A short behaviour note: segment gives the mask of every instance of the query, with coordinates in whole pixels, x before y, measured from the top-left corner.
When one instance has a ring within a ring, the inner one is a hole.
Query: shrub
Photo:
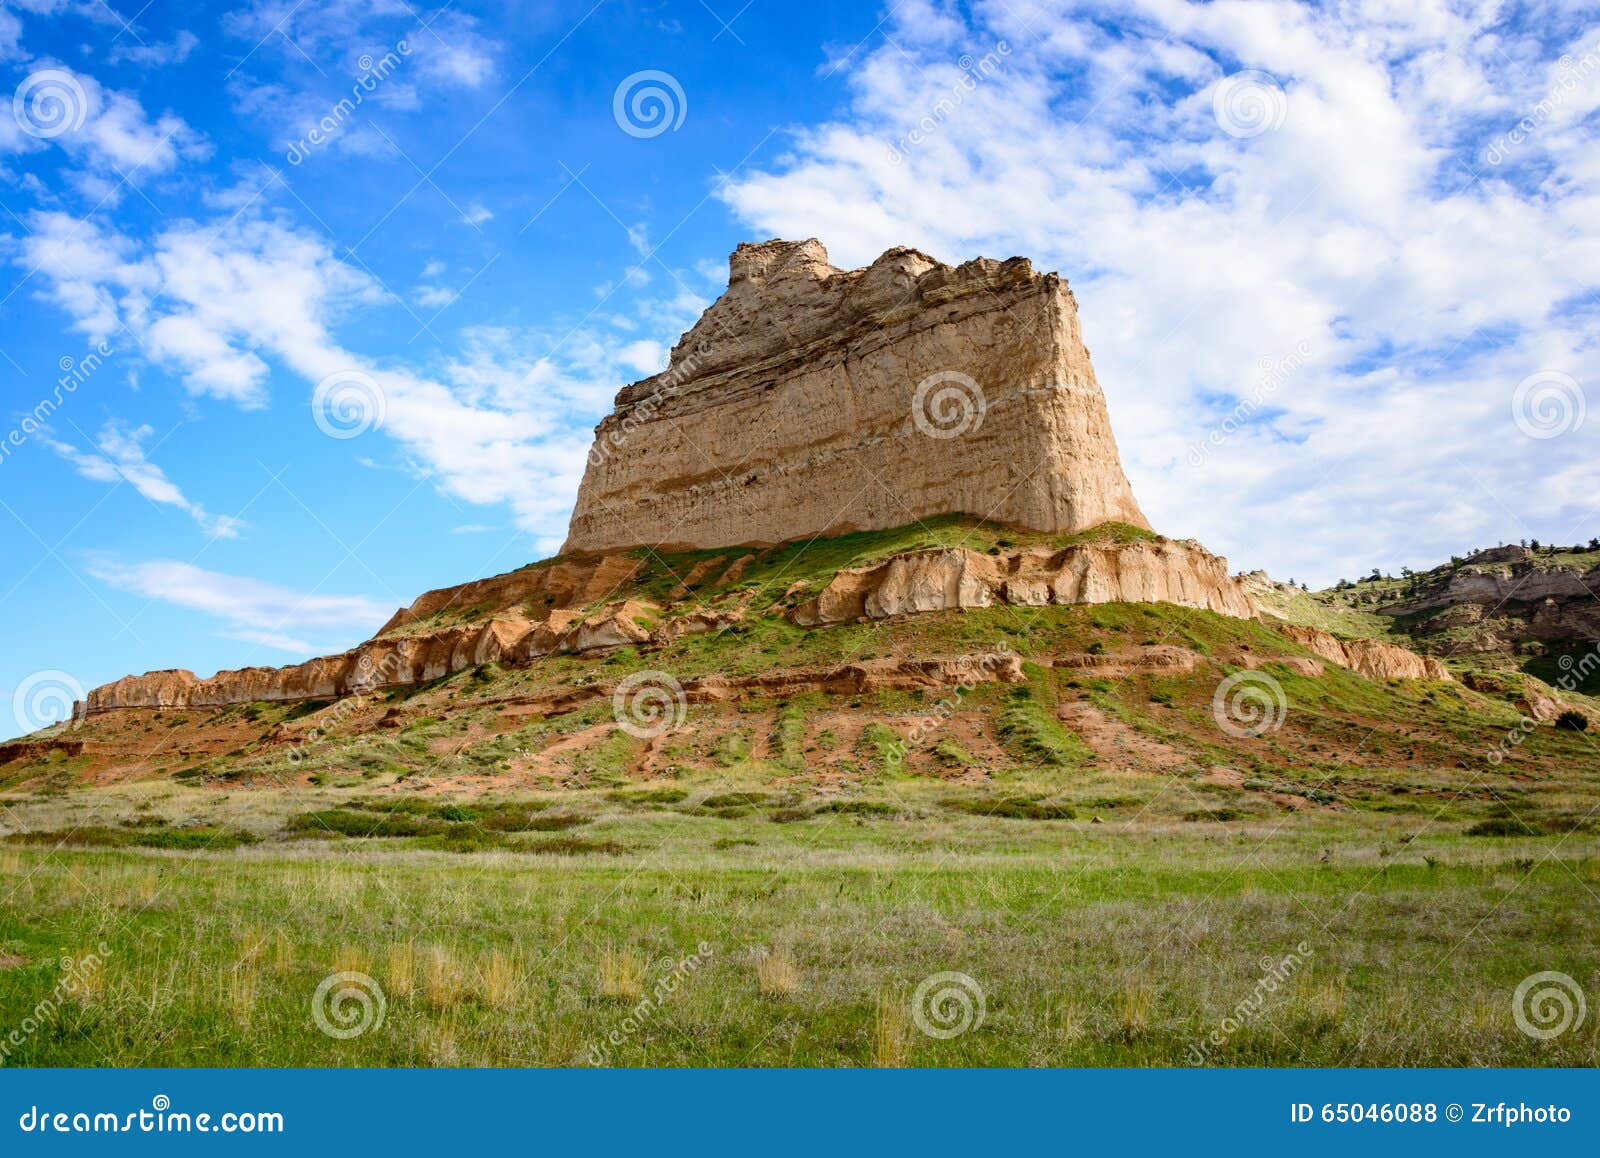
[[[1468,836],[1510,837],[1527,836],[1540,836],[1545,834],[1544,828],[1518,818],[1501,816],[1483,820],[1471,826],[1467,831]]]

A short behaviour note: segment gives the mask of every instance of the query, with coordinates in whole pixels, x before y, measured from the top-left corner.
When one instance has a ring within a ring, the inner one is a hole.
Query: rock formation
[[[1285,624],[1279,627],[1280,632],[1314,653],[1372,679],[1398,678],[1449,681],[1453,678],[1443,664],[1436,659],[1420,655],[1401,646],[1370,639],[1343,640],[1315,627]]]
[[[624,388],[597,429],[564,550],[597,552],[637,546],[717,547],[899,526],[932,515],[960,512],[1041,532],[1075,532],[1110,520],[1148,527],[1122,470],[1101,391],[1082,340],[1074,297],[1057,274],[1037,274],[1026,259],[977,259],[952,269],[913,249],[892,249],[863,270],[839,271],[816,240],[740,245],[731,258],[729,287],[673,349],[667,371]]]
[[[840,571],[821,593],[795,609],[795,622],[807,626],[1005,603],[1030,606],[1116,602],[1166,602],[1243,618],[1254,617],[1255,608],[1239,583],[1227,574],[1225,561],[1192,542],[1155,540],[1126,543],[1076,545],[1057,551],[1036,548],[992,556],[958,547],[906,553],[871,567]]]

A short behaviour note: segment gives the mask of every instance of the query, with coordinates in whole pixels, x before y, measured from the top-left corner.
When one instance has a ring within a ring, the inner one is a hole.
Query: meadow
[[[1473,835],[1415,814],[1308,811],[1218,820],[1111,799],[1067,809],[963,809],[944,784],[884,784],[844,809],[771,792],[668,788],[552,794],[467,807],[420,799],[378,806],[348,791],[215,793],[165,782],[9,803],[33,835],[0,848],[0,1043],[6,1065],[457,1066],[1595,1065],[1600,1041],[1593,1017],[1545,1041],[1518,1028],[1513,994],[1529,974],[1558,969],[1594,991],[1600,852],[1594,835]],[[72,847],[48,834],[72,824]],[[205,808],[206,826],[177,820]]]

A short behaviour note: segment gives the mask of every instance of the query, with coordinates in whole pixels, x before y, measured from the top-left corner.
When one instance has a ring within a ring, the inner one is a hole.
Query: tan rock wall
[[[594,552],[638,545],[718,547],[903,525],[917,518],[960,512],[1032,529],[1071,533],[1111,519],[1147,527],[1121,467],[1101,391],[1080,334],[1075,301],[1059,276],[1036,274],[1025,259],[972,261],[954,270],[912,250],[892,250],[866,269],[845,272],[831,267],[819,242],[743,245],[731,258],[730,287],[674,349],[668,371],[624,389],[597,432],[564,549]],[[929,429],[968,427],[952,437],[931,437],[912,413],[919,383],[937,374],[964,376],[976,385],[976,394],[957,380],[926,394],[922,411]]]
[[[1340,640],[1329,633],[1313,627],[1296,625],[1279,625],[1276,630],[1322,657],[1373,679],[1399,678],[1449,681],[1453,678],[1447,668],[1436,659],[1420,655],[1403,647],[1374,640]]]
[[[807,626],[1009,603],[1032,605],[1121,602],[1167,602],[1241,618],[1252,618],[1257,610],[1241,584],[1227,573],[1226,561],[1187,541],[1150,540],[1123,544],[1087,544],[1054,551],[1034,549],[993,556],[961,548],[936,549],[900,555],[872,567],[840,571],[822,592],[794,609],[795,622]]]

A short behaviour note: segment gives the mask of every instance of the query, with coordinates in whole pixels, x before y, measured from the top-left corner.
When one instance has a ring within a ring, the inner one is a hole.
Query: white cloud
[[[252,408],[265,405],[268,372],[279,366],[302,379],[305,399],[328,376],[357,370],[383,392],[385,414],[381,432],[402,444],[410,472],[430,477],[441,492],[465,502],[509,505],[518,527],[547,542],[562,530],[583,471],[593,421],[607,410],[619,385],[659,366],[664,347],[658,342],[621,340],[586,326],[555,334],[485,328],[468,331],[460,353],[427,370],[352,351],[332,331],[349,311],[392,301],[366,274],[340,262],[322,238],[244,213],[213,225],[177,222],[143,247],[105,229],[57,215],[36,214],[20,259],[38,266],[46,294],[76,317],[78,326],[93,335],[128,330],[149,358],[180,372],[191,390]],[[662,334],[681,334],[706,302],[680,290],[674,298],[651,306],[650,322]]]
[[[445,11],[409,33],[407,42],[423,73],[441,85],[476,89],[493,79],[495,72],[495,56],[501,46],[498,42],[481,34],[475,17],[452,10]]]
[[[1600,354],[1582,303],[1600,281],[1600,166],[1580,111],[1600,98],[1600,66],[1505,164],[1489,165],[1483,152],[1550,91],[1556,54],[1576,50],[1577,24],[1555,44],[1503,23],[1501,8],[1368,4],[1325,9],[1285,2],[1196,4],[1175,0],[1011,0],[976,6],[971,25],[926,5],[904,7],[885,25],[889,42],[842,65],[852,99],[836,119],[801,132],[781,162],[726,182],[720,194],[756,236],[822,237],[839,265],[861,265],[893,245],[916,245],[946,260],[1024,254],[1071,277],[1135,490],[1159,529],[1198,537],[1241,564],[1323,581],[1375,563],[1417,565],[1501,536],[1569,540],[1594,534],[1592,506],[1566,496],[1600,489],[1600,465],[1580,433],[1543,441],[1524,438],[1510,418],[1515,383],[1541,368],[1573,373],[1600,402]],[[1218,80],[1246,68],[1276,77],[1284,106],[1281,127],[1250,138],[1224,133],[1212,108]],[[1192,468],[1186,454],[1251,391],[1261,361],[1282,359],[1303,342],[1313,351],[1253,422]],[[1570,481],[1559,495],[1546,484],[1552,474]],[[1580,43],[1600,54],[1593,30]]]
[[[413,300],[420,306],[427,309],[442,309],[450,304],[455,300],[457,295],[456,291],[444,287],[431,285],[419,285],[412,291]]]
[[[490,210],[478,203],[473,202],[465,209],[461,217],[462,222],[470,226],[475,226],[492,219],[494,215]]]
[[[83,451],[70,444],[55,440],[47,440],[49,446],[73,465],[80,475],[93,481],[112,483],[127,482],[140,494],[152,502],[175,507],[189,515],[205,533],[215,538],[235,538],[243,524],[238,518],[211,515],[199,504],[188,499],[159,466],[149,461],[144,444],[154,432],[148,425],[127,429],[112,421],[98,434],[94,451]]]
[[[199,44],[198,38],[188,30],[179,30],[170,42],[141,43],[129,36],[114,43],[108,55],[108,61],[113,64],[128,62],[144,67],[166,67],[184,62]]]
[[[296,630],[318,629],[345,634],[366,634],[377,629],[390,613],[386,605],[363,596],[333,595],[302,591],[247,577],[228,575],[174,560],[162,559],[130,563],[99,555],[89,560],[88,572],[112,587],[216,617],[226,626],[221,634],[307,655],[315,649],[285,631],[288,626]]]
[[[168,112],[152,119],[136,96],[103,87],[95,78],[57,63],[35,60],[18,90],[36,99],[22,101],[22,120],[35,127],[41,135],[30,135],[19,130],[0,137],[0,147],[10,151],[33,151],[56,145],[103,177],[108,172],[135,181],[141,173],[160,174],[173,170],[180,160],[208,157],[211,148],[204,137],[176,115]]]

